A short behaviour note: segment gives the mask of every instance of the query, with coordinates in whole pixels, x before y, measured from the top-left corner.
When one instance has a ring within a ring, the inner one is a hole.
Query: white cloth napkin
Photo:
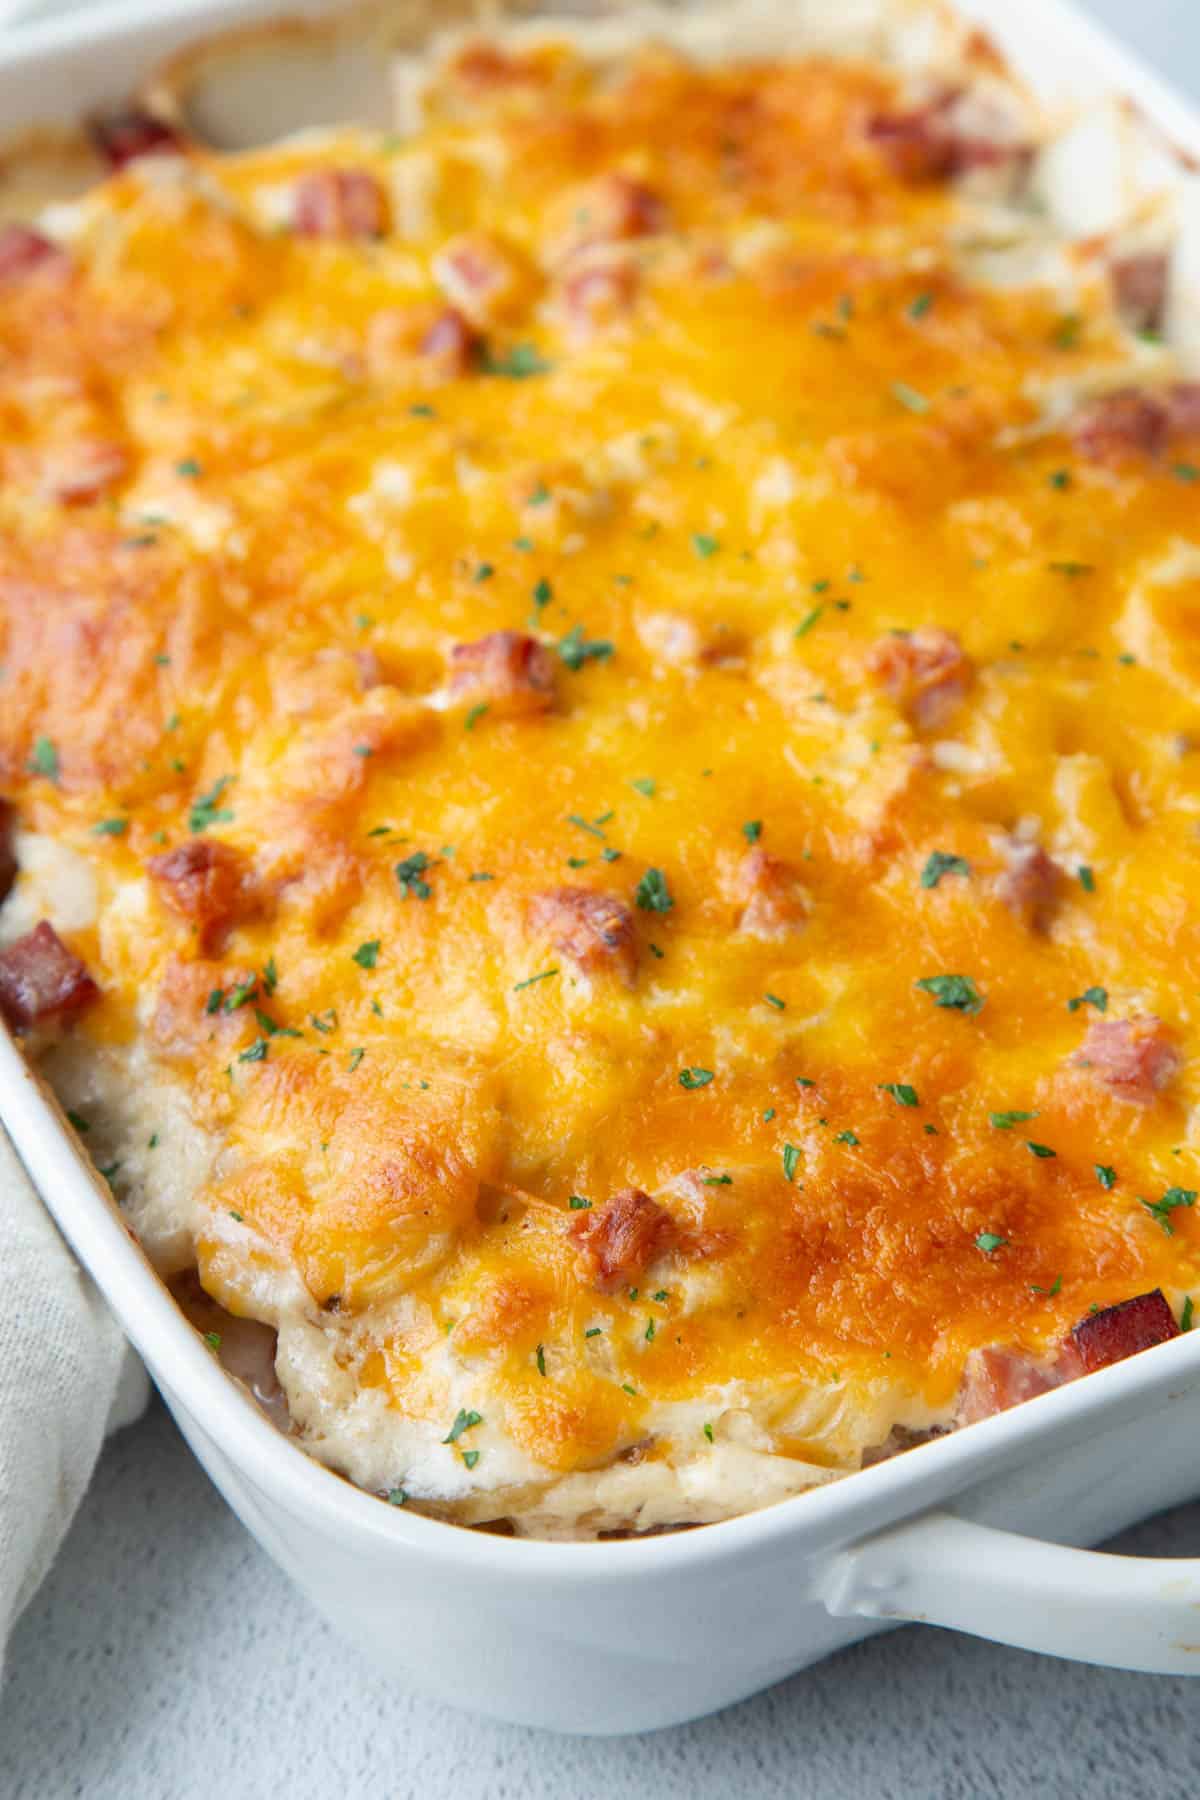
[[[148,1392],[146,1375],[97,1290],[78,1267],[32,1187],[6,1136],[0,1129],[0,1676],[9,1631],[48,1569],[87,1486],[106,1431],[132,1421],[144,1409]]]

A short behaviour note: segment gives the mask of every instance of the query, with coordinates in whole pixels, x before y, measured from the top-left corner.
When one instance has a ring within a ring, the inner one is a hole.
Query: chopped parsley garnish
[[[550,603],[553,597],[553,589],[550,581],[543,577],[535,585],[532,592],[533,601],[538,608],[543,608]]]
[[[549,372],[554,366],[542,357],[535,345],[521,342],[498,354],[490,350],[486,351],[482,359],[482,371],[488,375],[511,379],[524,379]]]
[[[1006,1130],[1010,1129],[1016,1124],[1034,1120],[1038,1115],[1036,1111],[1013,1110],[989,1113],[989,1121],[995,1129]]]
[[[703,533],[693,533],[692,538],[692,545],[697,555],[704,559],[708,559],[717,553],[720,548],[720,541],[711,535]]]
[[[1077,870],[1077,877],[1081,886],[1085,891],[1090,893],[1095,891],[1095,879],[1093,869],[1087,865],[1080,865]]]
[[[1036,1158],[1047,1159],[1056,1157],[1056,1153],[1051,1147],[1026,1139],[1026,1147]]]
[[[490,871],[474,871],[468,877],[468,881],[472,883],[483,882],[494,880],[495,876]]]
[[[974,1241],[977,1248],[986,1255],[990,1255],[997,1249],[1006,1245],[1009,1240],[995,1232],[985,1231],[977,1235]]]
[[[315,1030],[323,1034],[328,1034],[335,1030],[338,1024],[336,1010],[331,1007],[322,1013],[309,1015],[309,1022]]]
[[[352,958],[364,970],[373,970],[376,966],[378,954],[381,946],[381,940],[371,940],[363,942],[353,953]]]
[[[473,1469],[479,1461],[480,1453],[478,1450],[467,1450],[462,1452],[462,1459],[464,1464],[468,1470]]]
[[[219,805],[223,793],[233,780],[233,776],[227,775],[217,779],[209,791],[193,803],[189,811],[188,820],[189,830],[194,834],[201,833],[214,824],[231,822],[234,812]]]
[[[80,1114],[68,1108],[66,1112],[66,1117],[76,1131],[81,1134],[87,1133],[90,1129],[90,1123]]]
[[[614,644],[607,640],[585,640],[582,625],[576,625],[560,640],[557,647],[561,660],[571,671],[577,671],[590,661],[609,659],[614,653]]]
[[[1056,1278],[1052,1286],[1047,1289],[1036,1284],[1031,1284],[1031,1291],[1045,1297],[1055,1297],[1061,1290],[1063,1278],[1061,1272]]]
[[[834,1143],[856,1147],[860,1146],[860,1140],[852,1130],[847,1129],[835,1134]]]
[[[349,1072],[354,1072],[362,1061],[365,1054],[365,1047],[356,1047],[349,1052],[348,1061],[347,1065]]]
[[[703,1185],[710,1186],[717,1186],[732,1185],[733,1178],[727,1173],[707,1175],[703,1179]],[[656,1294],[655,1298],[660,1297]]]
[[[1067,1003],[1069,1012],[1074,1013],[1085,1005],[1090,1005],[1103,1014],[1107,1010],[1108,996],[1107,991],[1104,987],[1094,986],[1085,990],[1081,995],[1070,998]]]
[[[817,605],[810,610],[795,628],[793,635],[795,639],[801,638],[809,633],[817,624],[823,615],[825,609],[823,605]]]
[[[713,1428],[711,1423],[706,1422],[702,1427],[704,1435],[710,1444],[714,1442],[714,1437]]]
[[[402,893],[406,898],[411,896],[424,900],[431,896],[432,889],[429,883],[423,879],[424,873],[430,866],[430,859],[425,852],[417,851],[397,863],[393,869]]]
[[[262,973],[263,988],[267,996],[272,996],[276,989],[278,981],[278,972],[273,956],[270,956],[264,966]]]
[[[222,1342],[221,1334],[215,1331],[211,1331],[204,1334],[204,1340],[209,1347],[215,1352],[220,1350]]]
[[[783,1171],[786,1181],[793,1182],[802,1152],[798,1147],[790,1143],[785,1143],[782,1148],[781,1156]]]
[[[1050,561],[1047,565],[1049,571],[1070,578],[1077,578],[1092,573],[1095,565],[1080,561],[1067,559],[1065,560]]]
[[[407,1491],[402,1487],[397,1487],[387,1490],[385,1498],[389,1505],[400,1507],[404,1506],[408,1499]]]
[[[494,565],[487,562],[482,562],[476,566],[473,576],[474,583],[481,584],[491,579],[495,572]]]
[[[577,1194],[570,1194],[568,1201],[570,1210],[590,1210],[592,1206],[592,1202],[584,1196]]]
[[[1140,1198],[1140,1204],[1160,1225],[1166,1235],[1174,1235],[1174,1229],[1170,1219],[1170,1213],[1181,1207],[1190,1208],[1194,1205],[1198,1191],[1169,1186],[1159,1200],[1152,1202]]]
[[[645,797],[654,797],[656,790],[656,784],[653,778],[636,778],[629,783],[633,788]]]
[[[1194,1309],[1192,1295],[1187,1295],[1184,1299],[1180,1319],[1180,1327],[1182,1333],[1192,1330]]]
[[[645,1328],[644,1336],[646,1341],[653,1341],[655,1336],[656,1330],[654,1318],[649,1318]]]
[[[546,1377],[546,1369],[544,1347],[542,1343],[539,1343],[536,1348],[535,1358],[538,1371],[540,1375],[544,1378]]]
[[[794,1079],[797,1086],[804,1088],[812,1088],[816,1086],[816,1082],[811,1078],[796,1076]]]
[[[57,782],[60,772],[60,764],[57,750],[53,742],[46,736],[39,736],[35,741],[29,764],[29,772],[42,775],[53,781]]]
[[[515,994],[533,985],[557,975],[559,971],[557,967],[552,967],[514,984],[512,990]]]
[[[92,828],[94,834],[105,836],[119,836],[124,834],[128,828],[128,820],[120,817],[114,817],[97,822]]]
[[[1048,479],[1048,485],[1057,490],[1064,490],[1070,486],[1072,478],[1069,469],[1060,469],[1051,473]]]
[[[603,841],[605,835],[596,823],[590,822],[580,815],[575,813],[567,815],[568,822],[577,828]]]
[[[189,457],[180,460],[175,465],[176,474],[186,478],[199,478],[202,473],[202,467],[195,458]]]
[[[266,1061],[268,1054],[268,1040],[264,1037],[259,1037],[245,1050],[240,1053],[237,1060],[241,1062],[255,1062]]]
[[[909,317],[914,320],[918,320],[924,317],[930,310],[934,303],[934,295],[929,292],[922,292],[915,297],[906,309]]]
[[[928,411],[930,403],[926,396],[906,383],[897,380],[891,384],[891,395],[906,409],[916,414],[922,414]]]
[[[268,1037],[275,1036],[300,1037],[304,1034],[294,1028],[280,1024],[259,1008],[255,1008],[255,1017],[261,1031]]]
[[[714,1078],[714,1071],[697,1066],[689,1066],[680,1071],[678,1077],[679,1085],[688,1090],[692,1090],[704,1087],[710,1084]]]
[[[1200,470],[1195,465],[1185,462],[1177,462],[1172,465],[1171,473],[1179,480],[1188,483],[1200,482]]]
[[[1116,1185],[1117,1175],[1115,1168],[1107,1165],[1093,1164],[1094,1171],[1101,1186],[1106,1190],[1110,1190]]]
[[[750,820],[743,823],[741,830],[748,843],[753,844],[757,842],[761,836],[763,825],[762,820]]]
[[[943,876],[953,873],[969,878],[971,872],[969,862],[960,855],[934,850],[929,856],[921,872],[920,883],[922,888],[931,889],[936,887]]]
[[[920,979],[914,985],[919,989],[930,994],[939,1007],[960,1011],[966,1014],[977,1014],[985,1002],[971,978],[957,974],[947,974]]]
[[[672,908],[674,903],[666,877],[660,869],[651,866],[639,881],[635,894],[636,905],[642,910],[660,913],[668,913]]]
[[[460,1409],[446,1438],[442,1440],[442,1444],[454,1444],[467,1431],[482,1422],[482,1417],[477,1411]]]
[[[1059,349],[1073,349],[1077,345],[1083,325],[1082,317],[1077,314],[1067,314],[1060,319],[1052,332],[1051,341]]]
[[[490,711],[488,702],[479,702],[471,707],[464,718],[464,730],[468,732],[472,731],[477,723]]]
[[[787,1002],[778,996],[768,992],[763,994],[763,998],[766,1004],[777,1010],[784,1010]]]
[[[585,1329],[584,1335],[585,1339],[590,1339],[603,1334],[603,1328],[598,1326]]]
[[[886,1092],[901,1106],[912,1108],[918,1107],[919,1102],[917,1092],[911,1085],[904,1083],[884,1082],[876,1085],[880,1090]]]
[[[776,1114],[776,1110],[773,1106],[763,1112],[761,1116],[763,1122],[769,1122],[775,1118]]]

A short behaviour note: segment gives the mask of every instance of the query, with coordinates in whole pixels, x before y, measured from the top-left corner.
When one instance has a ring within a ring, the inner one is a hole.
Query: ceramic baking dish
[[[329,1620],[399,1678],[444,1700],[514,1721],[572,1732],[622,1733],[669,1725],[729,1704],[890,1623],[915,1619],[1070,1658],[1151,1671],[1200,1674],[1200,1561],[1139,1561],[1077,1549],[1200,1491],[1200,1330],[1002,1414],[769,1509],[704,1528],[630,1541],[557,1545],[462,1529],[390,1508],[331,1473],[282,1437],[221,1369],[155,1277],[39,1079],[0,1028],[0,1115],[61,1229],[112,1304],[201,1462],[254,1535]],[[272,10],[239,0],[233,4],[97,9],[30,29],[0,50],[0,130],[7,134],[36,125],[58,126],[128,94],[161,58]],[[1128,94],[1177,149],[1184,209],[1192,206],[1187,156],[1200,156],[1200,119],[1058,0],[965,0],[963,9],[985,26],[1034,86],[1051,99]],[[310,37],[302,27],[249,50],[260,73],[270,55],[281,59],[269,132],[301,123],[315,93],[329,114],[377,115],[388,103],[366,38],[345,38],[314,87]],[[222,90],[214,136],[238,137],[251,76]],[[411,0],[400,26],[410,43],[420,20]]]

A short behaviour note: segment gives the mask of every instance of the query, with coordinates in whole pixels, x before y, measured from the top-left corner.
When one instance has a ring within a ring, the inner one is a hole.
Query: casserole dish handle
[[[1149,1559],[1070,1548],[969,1521],[945,1512],[933,1512],[847,1548],[835,1560],[824,1583],[825,1605],[833,1616],[934,1624],[1037,1652],[1095,1664],[1163,1674],[1200,1674],[1200,1559]]]

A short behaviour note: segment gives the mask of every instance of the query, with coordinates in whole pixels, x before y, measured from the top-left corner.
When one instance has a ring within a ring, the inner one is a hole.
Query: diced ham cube
[[[1022,1352],[998,1346],[989,1346],[971,1351],[967,1358],[958,1398],[955,1423],[961,1425],[979,1421],[1052,1389],[1079,1372],[1074,1366],[1066,1373],[1060,1372],[1053,1360],[1040,1360]]]
[[[65,505],[88,505],[105,495],[125,478],[129,468],[129,456],[121,445],[111,442],[81,439],[75,442],[47,449],[41,462],[41,486],[47,495]]]
[[[1016,171],[1029,162],[1029,146],[1013,139],[1007,122],[979,103],[978,99],[949,89],[912,108],[875,114],[867,123],[867,137],[901,180],[915,184],[940,181],[981,168],[999,168],[1009,164]]]
[[[1085,1317],[1072,1328],[1071,1339],[1085,1372],[1093,1372],[1181,1334],[1180,1328],[1161,1290],[1156,1289]]]
[[[868,669],[918,729],[932,729],[941,725],[962,701],[973,678],[973,666],[954,633],[937,627],[922,627],[910,632],[890,634],[876,643],[868,655]]]
[[[94,119],[90,126],[93,142],[113,170],[120,170],[134,160],[149,155],[182,154],[183,146],[179,136],[173,127],[143,110],[136,108]]]
[[[567,1232],[580,1251],[581,1274],[597,1290],[610,1292],[637,1281],[650,1266],[677,1246],[677,1231],[670,1214],[642,1190],[631,1188],[620,1191],[599,1207],[580,1213]]]
[[[252,870],[243,854],[233,847],[208,837],[199,837],[149,860],[147,868],[166,905],[195,928],[199,948],[206,953],[220,948],[232,927],[259,911],[259,900]]]
[[[1181,1067],[1182,1055],[1161,1020],[1149,1014],[1126,1019],[1097,1019],[1090,1023],[1084,1042],[1072,1060],[1076,1066],[1086,1068],[1118,1098],[1138,1104],[1150,1104],[1170,1082]]]
[[[556,704],[555,667],[551,652],[533,637],[510,630],[501,630],[469,643],[455,645],[451,654],[450,693],[457,699],[487,706],[490,712],[503,717],[525,716],[547,711]]]
[[[41,1020],[77,1011],[97,997],[99,990],[83,962],[63,944],[52,926],[44,919],[30,932],[0,951],[0,1012],[11,1027],[25,1028]]]
[[[571,337],[578,342],[585,342],[627,318],[634,309],[638,287],[638,274],[635,265],[624,257],[607,257],[602,260],[589,259],[580,266],[573,265],[564,276],[559,287],[559,304]]]
[[[1122,388],[1098,397],[1082,409],[1070,424],[1070,434],[1077,449],[1087,460],[1100,463],[1119,464],[1135,456],[1155,456],[1165,447],[1171,426],[1170,414],[1167,405],[1157,397],[1135,388]]]
[[[293,198],[293,228],[301,236],[349,241],[381,237],[388,226],[388,209],[384,192],[378,180],[367,170],[351,168],[327,168],[310,171],[297,182]]]
[[[1161,325],[1165,307],[1169,269],[1169,259],[1165,252],[1149,252],[1118,258],[1111,263],[1109,272],[1115,305],[1124,322],[1136,331],[1156,329]]]
[[[785,939],[805,927],[811,910],[810,896],[794,865],[771,855],[757,846],[743,858],[738,877],[739,892],[743,903],[737,921],[738,930],[748,935],[767,940]]]
[[[10,802],[0,799],[0,903],[11,890],[18,868],[14,839],[16,816],[15,810]]]
[[[997,880],[997,891],[1006,906],[1033,931],[1044,932],[1052,918],[1063,884],[1062,870],[1040,845],[1012,840],[1006,847],[1007,867]]]
[[[662,233],[669,228],[670,213],[661,196],[641,181],[621,171],[610,171],[571,193],[567,203],[568,219],[567,226],[551,247],[551,261],[560,262],[593,245],[612,245]]]
[[[534,896],[528,907],[528,921],[533,932],[546,938],[560,954],[570,959],[582,973],[589,977],[611,972],[627,986],[633,984],[638,962],[638,948],[632,913],[626,904],[616,897],[583,888],[562,887]]]
[[[451,306],[473,326],[483,330],[499,323],[514,311],[524,289],[522,270],[512,252],[494,236],[484,232],[475,232],[451,238],[434,256],[431,267],[435,283]]]
[[[481,345],[480,336],[461,312],[451,306],[439,313],[422,336],[419,347],[420,354],[448,378],[460,377],[468,373],[476,362]]]
[[[12,223],[0,228],[0,282],[8,282],[35,272],[60,277],[69,272],[72,266],[71,259],[62,248],[40,232],[21,223]]]

